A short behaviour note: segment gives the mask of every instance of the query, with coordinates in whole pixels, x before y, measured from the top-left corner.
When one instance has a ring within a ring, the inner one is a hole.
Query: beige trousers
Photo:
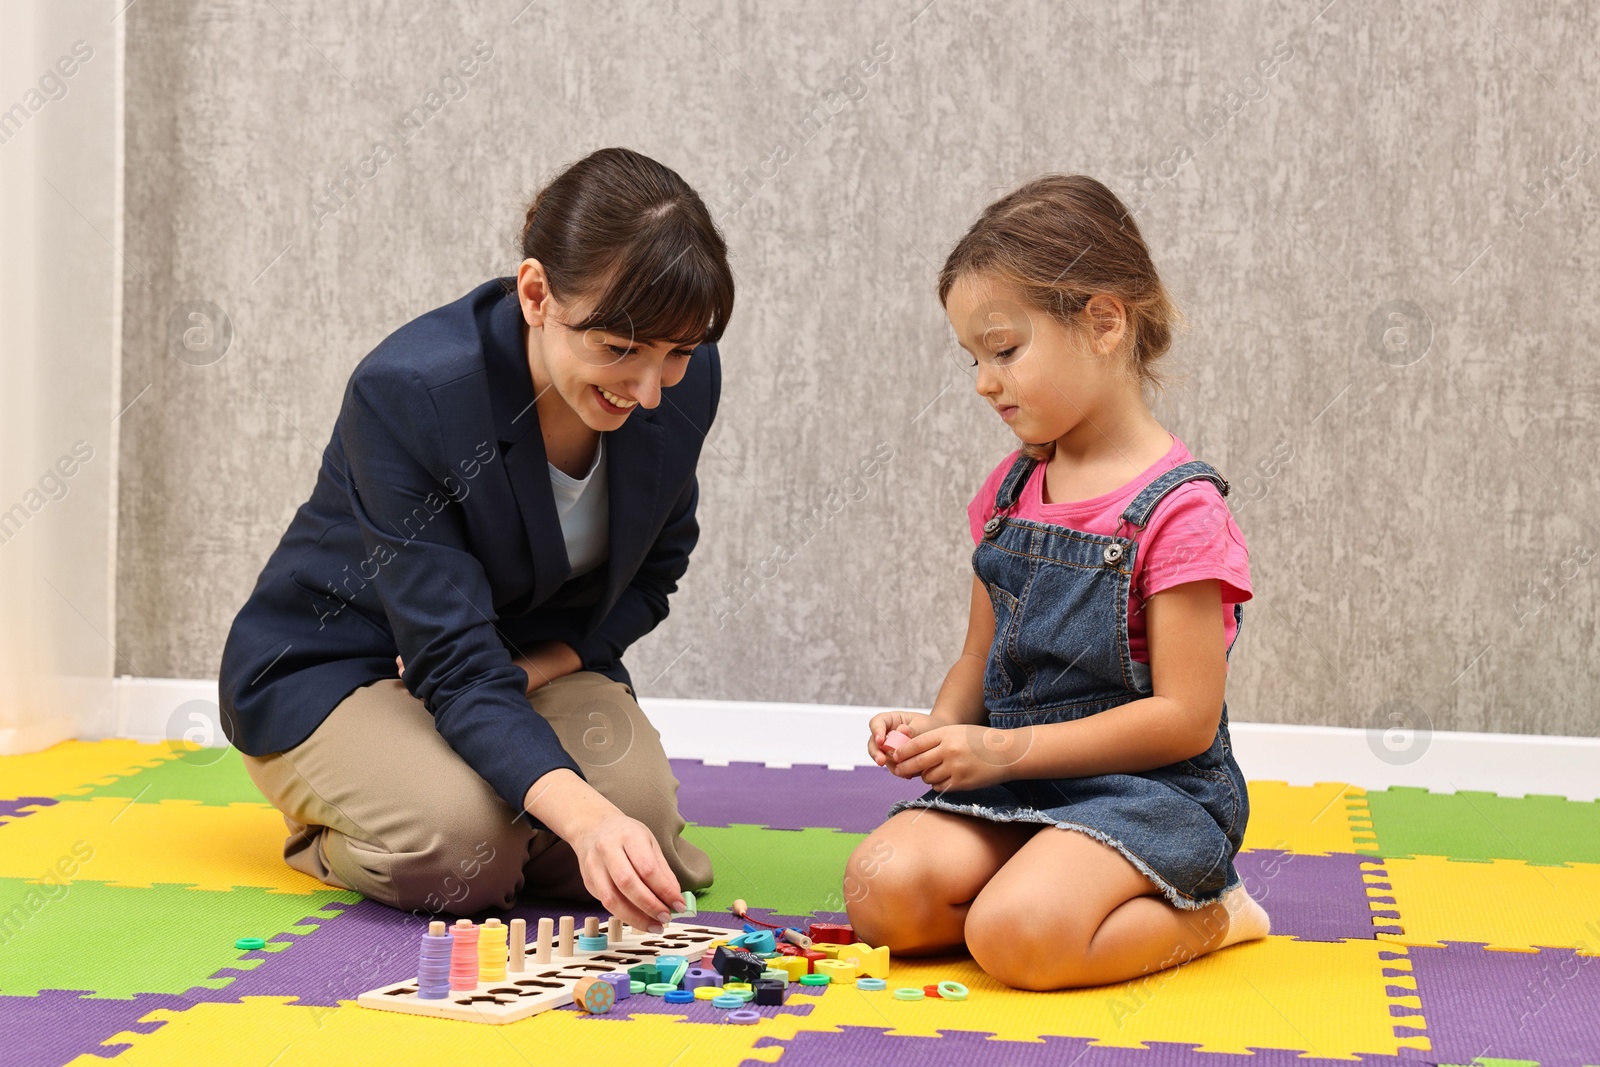
[[[537,829],[516,814],[443,739],[425,707],[397,678],[381,680],[353,691],[304,742],[286,751],[262,757],[243,756],[248,772],[267,799],[282,812],[289,832],[283,855],[289,866],[333,886],[354,890],[399,909],[463,915],[510,906],[521,891],[559,899],[590,901],[572,847],[549,830]],[[549,722],[591,786],[653,832],[681,888],[697,892],[712,883],[712,863],[703,851],[680,836],[686,825],[676,805],[678,787],[657,733],[626,686],[594,672],[579,672],[556,679],[529,695],[530,706]]]

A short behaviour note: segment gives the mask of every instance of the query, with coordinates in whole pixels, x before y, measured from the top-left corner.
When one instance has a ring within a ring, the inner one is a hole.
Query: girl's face
[[[580,299],[565,304],[554,297],[545,283],[541,264],[528,259],[520,272],[519,289],[528,330],[528,355],[538,395],[552,388],[591,430],[606,431],[618,429],[637,406],[653,409],[659,405],[662,390],[677,384],[685,374],[694,345],[665,342],[647,342],[610,331],[596,329],[576,330],[566,324],[583,321],[592,309],[592,300]]]
[[[1122,304],[1107,294],[1096,295],[1078,315],[1084,327],[1073,331],[1054,317],[1026,304],[1025,298],[1010,285],[982,275],[962,275],[947,294],[946,311],[960,345],[974,360],[977,393],[986,399],[1022,442],[1037,444],[1059,440],[1088,420],[1108,401],[1120,397],[1130,382],[1116,354],[1126,328]]]

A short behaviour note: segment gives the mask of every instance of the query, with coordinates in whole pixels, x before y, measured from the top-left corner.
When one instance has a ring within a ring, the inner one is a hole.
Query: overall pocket
[[[986,663],[984,677],[984,694],[987,699],[996,700],[1010,695],[1017,688],[1012,665],[1016,631],[1019,620],[1018,600],[1005,589],[992,582],[986,582],[995,618],[995,634]]]

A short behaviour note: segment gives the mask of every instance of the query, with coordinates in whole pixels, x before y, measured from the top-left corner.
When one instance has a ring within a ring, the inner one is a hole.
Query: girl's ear
[[[1092,329],[1092,341],[1097,352],[1103,354],[1116,351],[1120,345],[1127,326],[1126,308],[1116,296],[1106,293],[1096,293],[1087,303],[1084,309]]]

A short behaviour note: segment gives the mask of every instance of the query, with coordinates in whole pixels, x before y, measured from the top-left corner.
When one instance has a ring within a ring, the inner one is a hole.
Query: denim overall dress
[[[1076,720],[1153,694],[1149,665],[1133,659],[1128,638],[1129,590],[1140,542],[1134,537],[1102,535],[1008,516],[1037,461],[1020,455],[996,493],[995,510],[972,557],[974,570],[989,592],[997,625],[984,676],[984,697],[990,726],[1006,729]],[[1241,881],[1233,862],[1241,846],[1249,811],[1247,785],[1233,756],[1225,701],[1211,748],[1196,757],[1146,771],[1048,779],[1017,779],[976,790],[937,790],[894,804],[889,815],[915,806],[1003,821],[1038,822],[1084,833],[1117,849],[1177,908],[1193,910],[1214,902]],[[1140,491],[1122,514],[1118,530],[1142,531],[1159,501],[1177,486],[1196,479],[1210,479],[1225,496],[1230,486],[1209,464],[1191,460],[1159,475]],[[1242,605],[1234,604],[1235,623],[1242,626]]]

